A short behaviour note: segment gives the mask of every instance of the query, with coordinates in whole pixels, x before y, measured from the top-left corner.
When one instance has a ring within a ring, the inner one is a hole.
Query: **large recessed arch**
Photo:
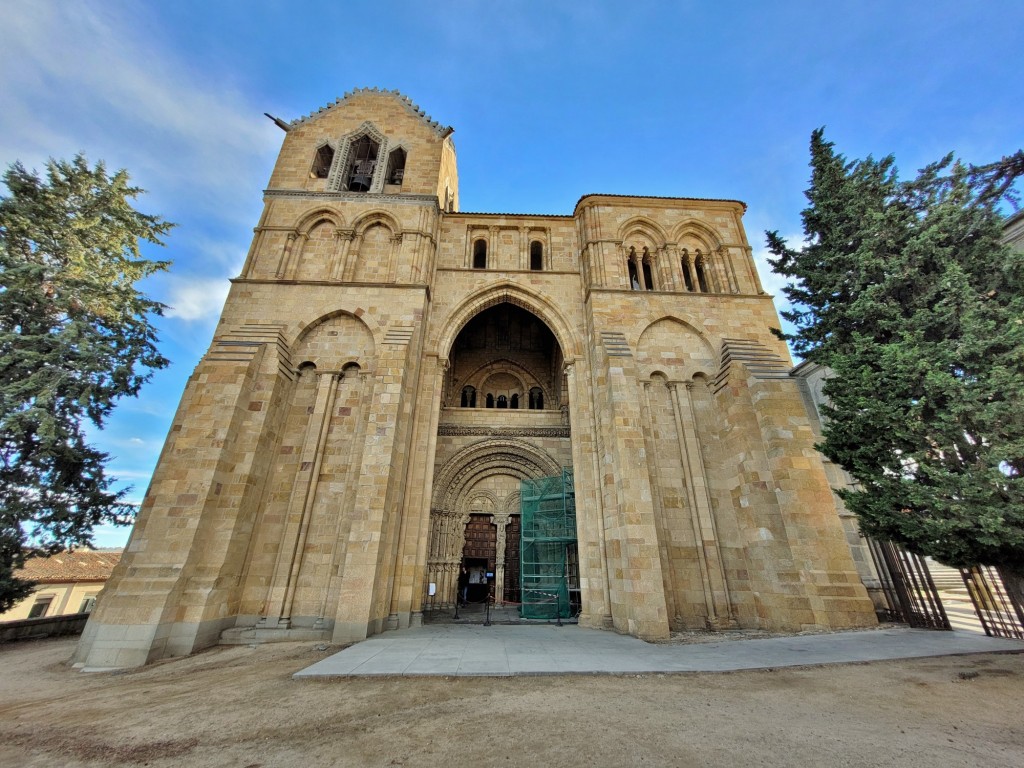
[[[718,356],[707,339],[694,325],[672,315],[666,315],[648,324],[639,335],[635,346],[637,364],[642,377],[649,378],[657,371],[671,380],[689,380],[697,374],[712,375],[718,368]]]
[[[377,342],[373,330],[356,314],[341,309],[319,317],[310,323],[302,327],[290,346],[294,364],[299,365],[311,361],[318,369],[331,370],[340,370],[347,365],[354,363],[362,370],[370,370],[375,359]],[[332,336],[329,353],[316,348],[316,335],[336,325],[335,331],[342,334]]]
[[[507,281],[484,288],[467,298],[455,308],[442,328],[437,343],[439,358],[447,358],[458,335],[470,320],[484,310],[502,303],[509,303],[529,311],[548,326],[560,347],[564,358],[567,363],[580,356],[582,347],[576,335],[569,324],[551,301],[539,294]]]

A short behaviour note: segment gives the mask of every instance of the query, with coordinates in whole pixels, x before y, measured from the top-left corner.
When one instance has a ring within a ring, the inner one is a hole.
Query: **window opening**
[[[654,291],[654,284],[651,266],[649,259],[649,257],[645,256],[642,262],[642,266],[645,288],[647,291]]]
[[[369,136],[364,135],[351,144],[348,162],[345,175],[347,191],[366,192],[371,188],[380,145]]]
[[[91,613],[94,608],[95,604],[96,598],[95,596],[86,596],[83,600],[81,604],[78,613]]]
[[[334,151],[332,147],[325,144],[317,149],[314,159],[310,174],[310,178],[327,178],[334,158]]]
[[[687,291],[692,292],[694,291],[693,279],[690,270],[690,263],[688,254],[684,253],[684,254],[681,260],[681,264],[684,282]]]
[[[504,395],[499,395],[497,399],[497,408],[502,409],[508,409],[508,398]]]
[[[51,595],[37,598],[31,609],[27,618],[31,619],[45,616],[53,600],[53,596]]]
[[[386,174],[386,183],[392,185],[401,185],[403,181],[406,161],[406,151],[399,147],[389,154],[388,164]]]
[[[706,276],[705,265],[705,260],[702,254],[698,250],[695,262],[695,270],[698,284],[701,292],[709,292],[708,284]]]
[[[465,407],[476,408],[476,389],[472,386],[467,386],[463,388],[461,398],[461,406]]]
[[[489,393],[486,396],[486,408],[494,408],[494,398],[493,394]]]
[[[512,394],[510,400],[510,409],[519,409],[519,394]]]
[[[530,246],[530,270],[539,271],[543,270],[543,246],[541,242],[537,241],[533,241]]]
[[[480,239],[474,242],[473,268],[478,269],[485,269],[487,266],[487,244],[485,240]]]
[[[529,409],[543,409],[543,391],[538,387],[532,387],[529,392]]]
[[[630,287],[633,290],[640,290],[640,284],[637,270],[635,262],[631,256],[627,263]]]

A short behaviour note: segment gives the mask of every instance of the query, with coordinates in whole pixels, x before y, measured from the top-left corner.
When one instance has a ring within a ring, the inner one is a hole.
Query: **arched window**
[[[694,291],[694,287],[693,278],[690,269],[690,260],[688,252],[684,249],[681,260],[681,264],[684,282],[687,291],[692,292]]]
[[[310,178],[327,178],[334,158],[334,149],[330,146],[326,144],[317,149],[310,173]]]
[[[706,276],[706,265],[704,256],[697,250],[695,261],[695,270],[698,284],[701,292],[709,292],[708,284]]]
[[[462,407],[476,408],[476,389],[472,386],[466,386],[462,389],[461,404]]]
[[[543,270],[543,244],[539,241],[532,241],[530,245],[530,269],[536,271]]]
[[[534,387],[529,390],[529,409],[543,409],[543,391],[538,387]]]
[[[378,157],[379,144],[368,135],[364,135],[350,145],[345,175],[345,187],[348,191],[367,192],[371,188]]]
[[[486,241],[482,239],[477,239],[474,244],[473,255],[473,268],[478,269],[486,269],[487,265],[487,245]]]
[[[646,290],[650,291],[654,290],[654,284],[651,266],[650,257],[647,248],[644,248],[642,263],[642,268],[644,280],[644,285]]]
[[[499,395],[497,399],[497,408],[502,409],[508,409],[508,398],[504,395]]]
[[[494,408],[494,398],[493,394],[489,393],[486,396],[486,408]]]
[[[403,148],[399,147],[389,153],[387,169],[386,170],[386,183],[390,185],[401,185],[403,181],[407,154]]]
[[[510,409],[519,409],[519,394],[513,394],[510,398]]]
[[[636,254],[634,249],[630,247],[627,263],[628,275],[630,287],[633,290],[641,290],[641,286],[638,272],[636,264]]]

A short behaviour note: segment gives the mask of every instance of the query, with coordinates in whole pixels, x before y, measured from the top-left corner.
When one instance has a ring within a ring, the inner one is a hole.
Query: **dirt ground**
[[[435,678],[350,678],[295,681],[289,675],[328,654],[310,643],[221,648],[125,673],[82,674],[67,665],[76,640],[61,639],[0,645],[0,766],[176,766],[258,768],[326,766],[519,766],[564,765],[627,766],[844,766],[926,766],[930,768],[1024,766],[1024,654],[1001,654],[720,674],[528,677],[479,679]]]

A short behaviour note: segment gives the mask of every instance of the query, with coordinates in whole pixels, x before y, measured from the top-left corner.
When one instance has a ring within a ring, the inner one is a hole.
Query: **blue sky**
[[[283,135],[262,113],[292,120],[326,104],[353,87],[376,86],[405,92],[437,121],[456,127],[462,210],[569,214],[582,194],[599,192],[742,199],[749,205],[745,223],[768,290],[780,286],[763,261],[765,228],[798,238],[811,131],[820,125],[848,158],[894,153],[905,175],[952,150],[969,162],[987,163],[1024,145],[1024,2],[738,2],[607,2],[596,0],[565,2],[321,2],[178,0],[173,3],[7,0],[0,11],[0,161],[41,169],[48,156],[69,157],[79,151],[128,172],[147,192],[138,207],[179,224],[154,257],[174,261],[170,272],[147,281],[145,290],[171,307],[159,323],[162,349],[174,364],[156,375],[137,400],[123,401],[96,442],[113,456],[110,468],[141,499],[187,378],[209,343],[229,282],[242,265],[261,207],[261,196]],[[121,545],[127,532],[100,530],[97,545]]]

